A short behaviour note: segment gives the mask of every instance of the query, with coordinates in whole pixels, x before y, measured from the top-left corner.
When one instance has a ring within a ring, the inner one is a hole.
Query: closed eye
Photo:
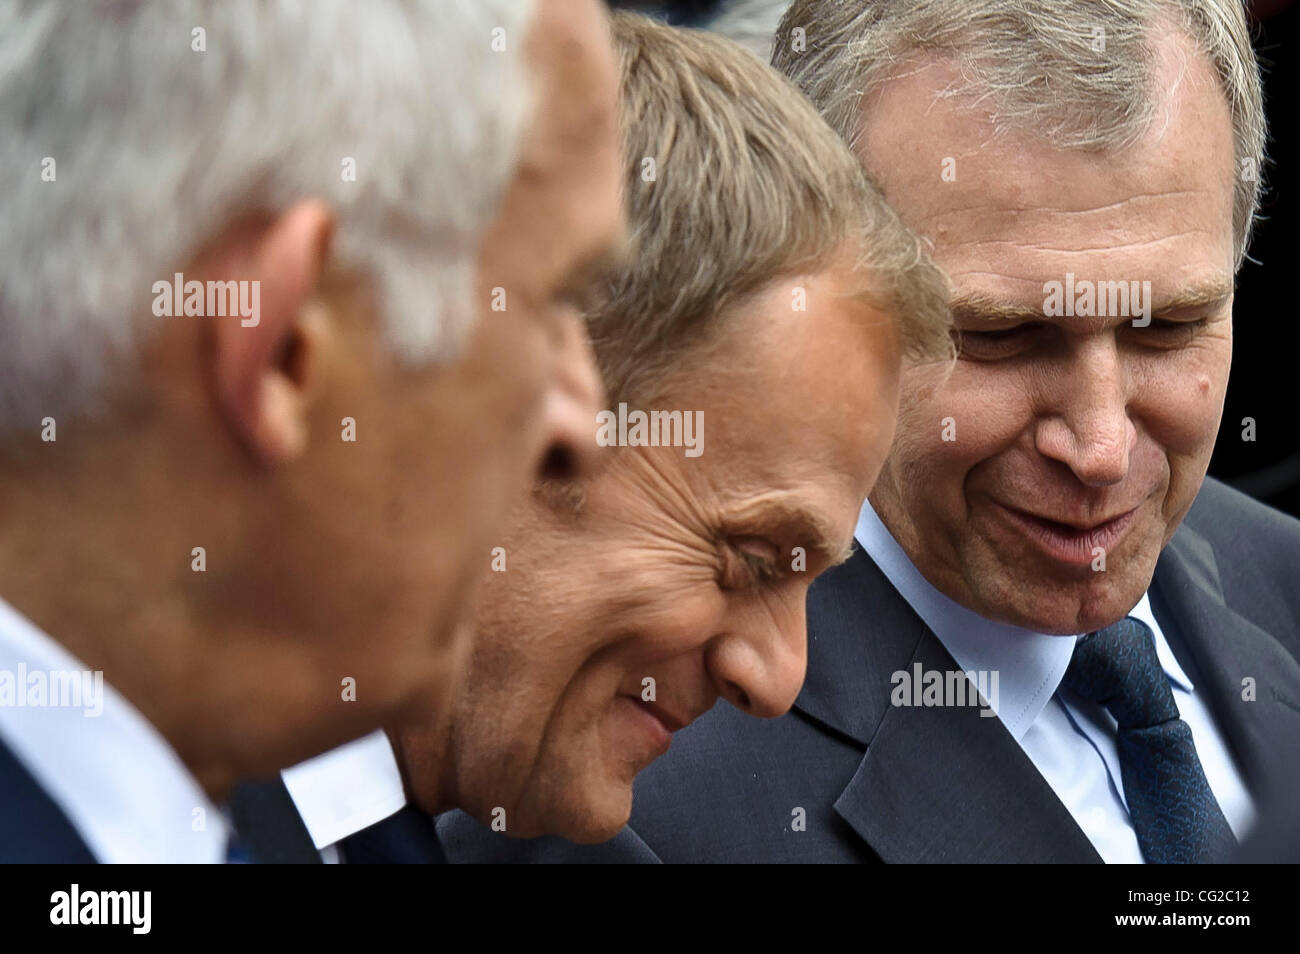
[[[979,360],[991,360],[1015,355],[1029,347],[1036,341],[1042,326],[1034,323],[1024,323],[1009,327],[979,331],[969,330],[954,330],[954,338],[959,354],[963,357]]]
[[[736,590],[770,583],[780,578],[781,571],[776,558],[777,548],[758,538],[731,538],[720,544],[722,562],[719,574],[719,584],[723,589]]]
[[[1174,350],[1186,346],[1207,326],[1211,319],[1207,316],[1196,320],[1184,321],[1152,319],[1147,326],[1127,325],[1125,333],[1142,346],[1160,350]]]

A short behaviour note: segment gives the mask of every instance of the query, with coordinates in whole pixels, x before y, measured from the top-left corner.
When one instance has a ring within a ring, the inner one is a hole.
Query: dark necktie
[[[1149,863],[1203,863],[1223,860],[1236,842],[1209,785],[1194,747],[1190,726],[1181,720],[1166,676],[1159,661],[1152,632],[1142,621],[1128,617],[1106,628],[1079,638],[1063,683],[1066,688],[1105,707],[1117,721],[1117,743],[1124,794],[1144,860]]]
[[[321,857],[281,777],[277,775],[272,779],[244,781],[235,786],[229,804],[231,817],[243,850],[255,863],[295,863],[320,864]]]
[[[227,838],[225,864],[246,864],[251,863],[252,859],[243,843],[233,831]]]

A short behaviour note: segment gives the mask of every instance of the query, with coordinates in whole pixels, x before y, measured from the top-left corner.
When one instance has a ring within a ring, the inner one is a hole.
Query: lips
[[[1128,515],[1134,508],[1100,520],[1070,519],[1065,519],[1041,515],[1015,508],[1006,508],[1022,516],[1027,517],[1064,532],[1075,532],[1082,533],[1098,531]]]
[[[638,697],[630,697],[637,705],[659,721],[666,731],[671,734],[688,725],[692,719],[688,718],[684,719],[676,717],[656,702],[647,702]]]
[[[1122,540],[1134,522],[1139,506],[1099,521],[1040,515],[998,503],[997,508],[1021,536],[1031,541],[1044,554],[1057,561],[1075,566],[1090,565],[1098,555],[1097,551],[1109,552]]]
[[[629,695],[620,695],[616,697],[608,725],[611,732],[610,749],[611,756],[643,767],[667,751],[671,745],[672,733],[667,723],[637,698]]]
[[[628,693],[617,695],[610,728],[614,735],[611,751],[618,757],[644,766],[668,750],[674,733],[689,724],[692,718],[684,717],[681,710],[670,708],[659,702],[645,702],[640,696]]]

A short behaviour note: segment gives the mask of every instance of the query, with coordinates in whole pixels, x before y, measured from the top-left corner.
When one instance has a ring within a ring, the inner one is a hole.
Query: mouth
[[[1051,559],[1073,566],[1089,566],[1098,556],[1109,552],[1123,539],[1135,520],[1139,506],[1099,521],[1064,520],[1028,512],[999,503],[997,507],[1005,515],[1021,536],[1027,538]]]
[[[669,734],[674,733],[689,724],[690,719],[679,719],[655,702],[646,702],[638,696],[628,696],[634,703],[658,721]]]
[[[656,756],[665,752],[670,746],[673,733],[689,724],[689,720],[684,720],[669,712],[657,703],[643,701],[639,696],[623,695],[618,699],[625,704],[624,709],[630,719],[636,726],[643,742]]]

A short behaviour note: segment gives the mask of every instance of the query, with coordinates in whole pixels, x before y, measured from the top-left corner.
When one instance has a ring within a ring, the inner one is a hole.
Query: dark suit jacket
[[[592,850],[554,838],[526,842],[507,839],[458,812],[440,816],[438,831],[449,860],[741,862],[1098,862],[1099,856],[1067,810],[999,719],[981,718],[976,707],[895,707],[890,704],[891,674],[919,663],[927,670],[959,669],[945,648],[862,551],[818,580],[808,596],[809,656],[807,679],[791,713],[775,720],[751,719],[725,703],[676,735],[671,749],[638,777],[630,825],[613,840]],[[1265,791],[1276,768],[1300,759],[1300,523],[1209,479],[1157,564],[1152,587],[1152,608],[1181,664],[1204,696],[1253,793]],[[1255,701],[1243,701],[1244,679],[1255,679]],[[794,830],[799,808],[806,819],[806,830]]]
[[[1248,864],[1300,864],[1300,796],[1296,795],[1300,787],[1300,766],[1293,766],[1290,779],[1281,785],[1272,798],[1264,803],[1258,825],[1245,840],[1233,861]]]
[[[5,745],[0,741],[0,863],[96,863],[95,858],[67,817]]]

